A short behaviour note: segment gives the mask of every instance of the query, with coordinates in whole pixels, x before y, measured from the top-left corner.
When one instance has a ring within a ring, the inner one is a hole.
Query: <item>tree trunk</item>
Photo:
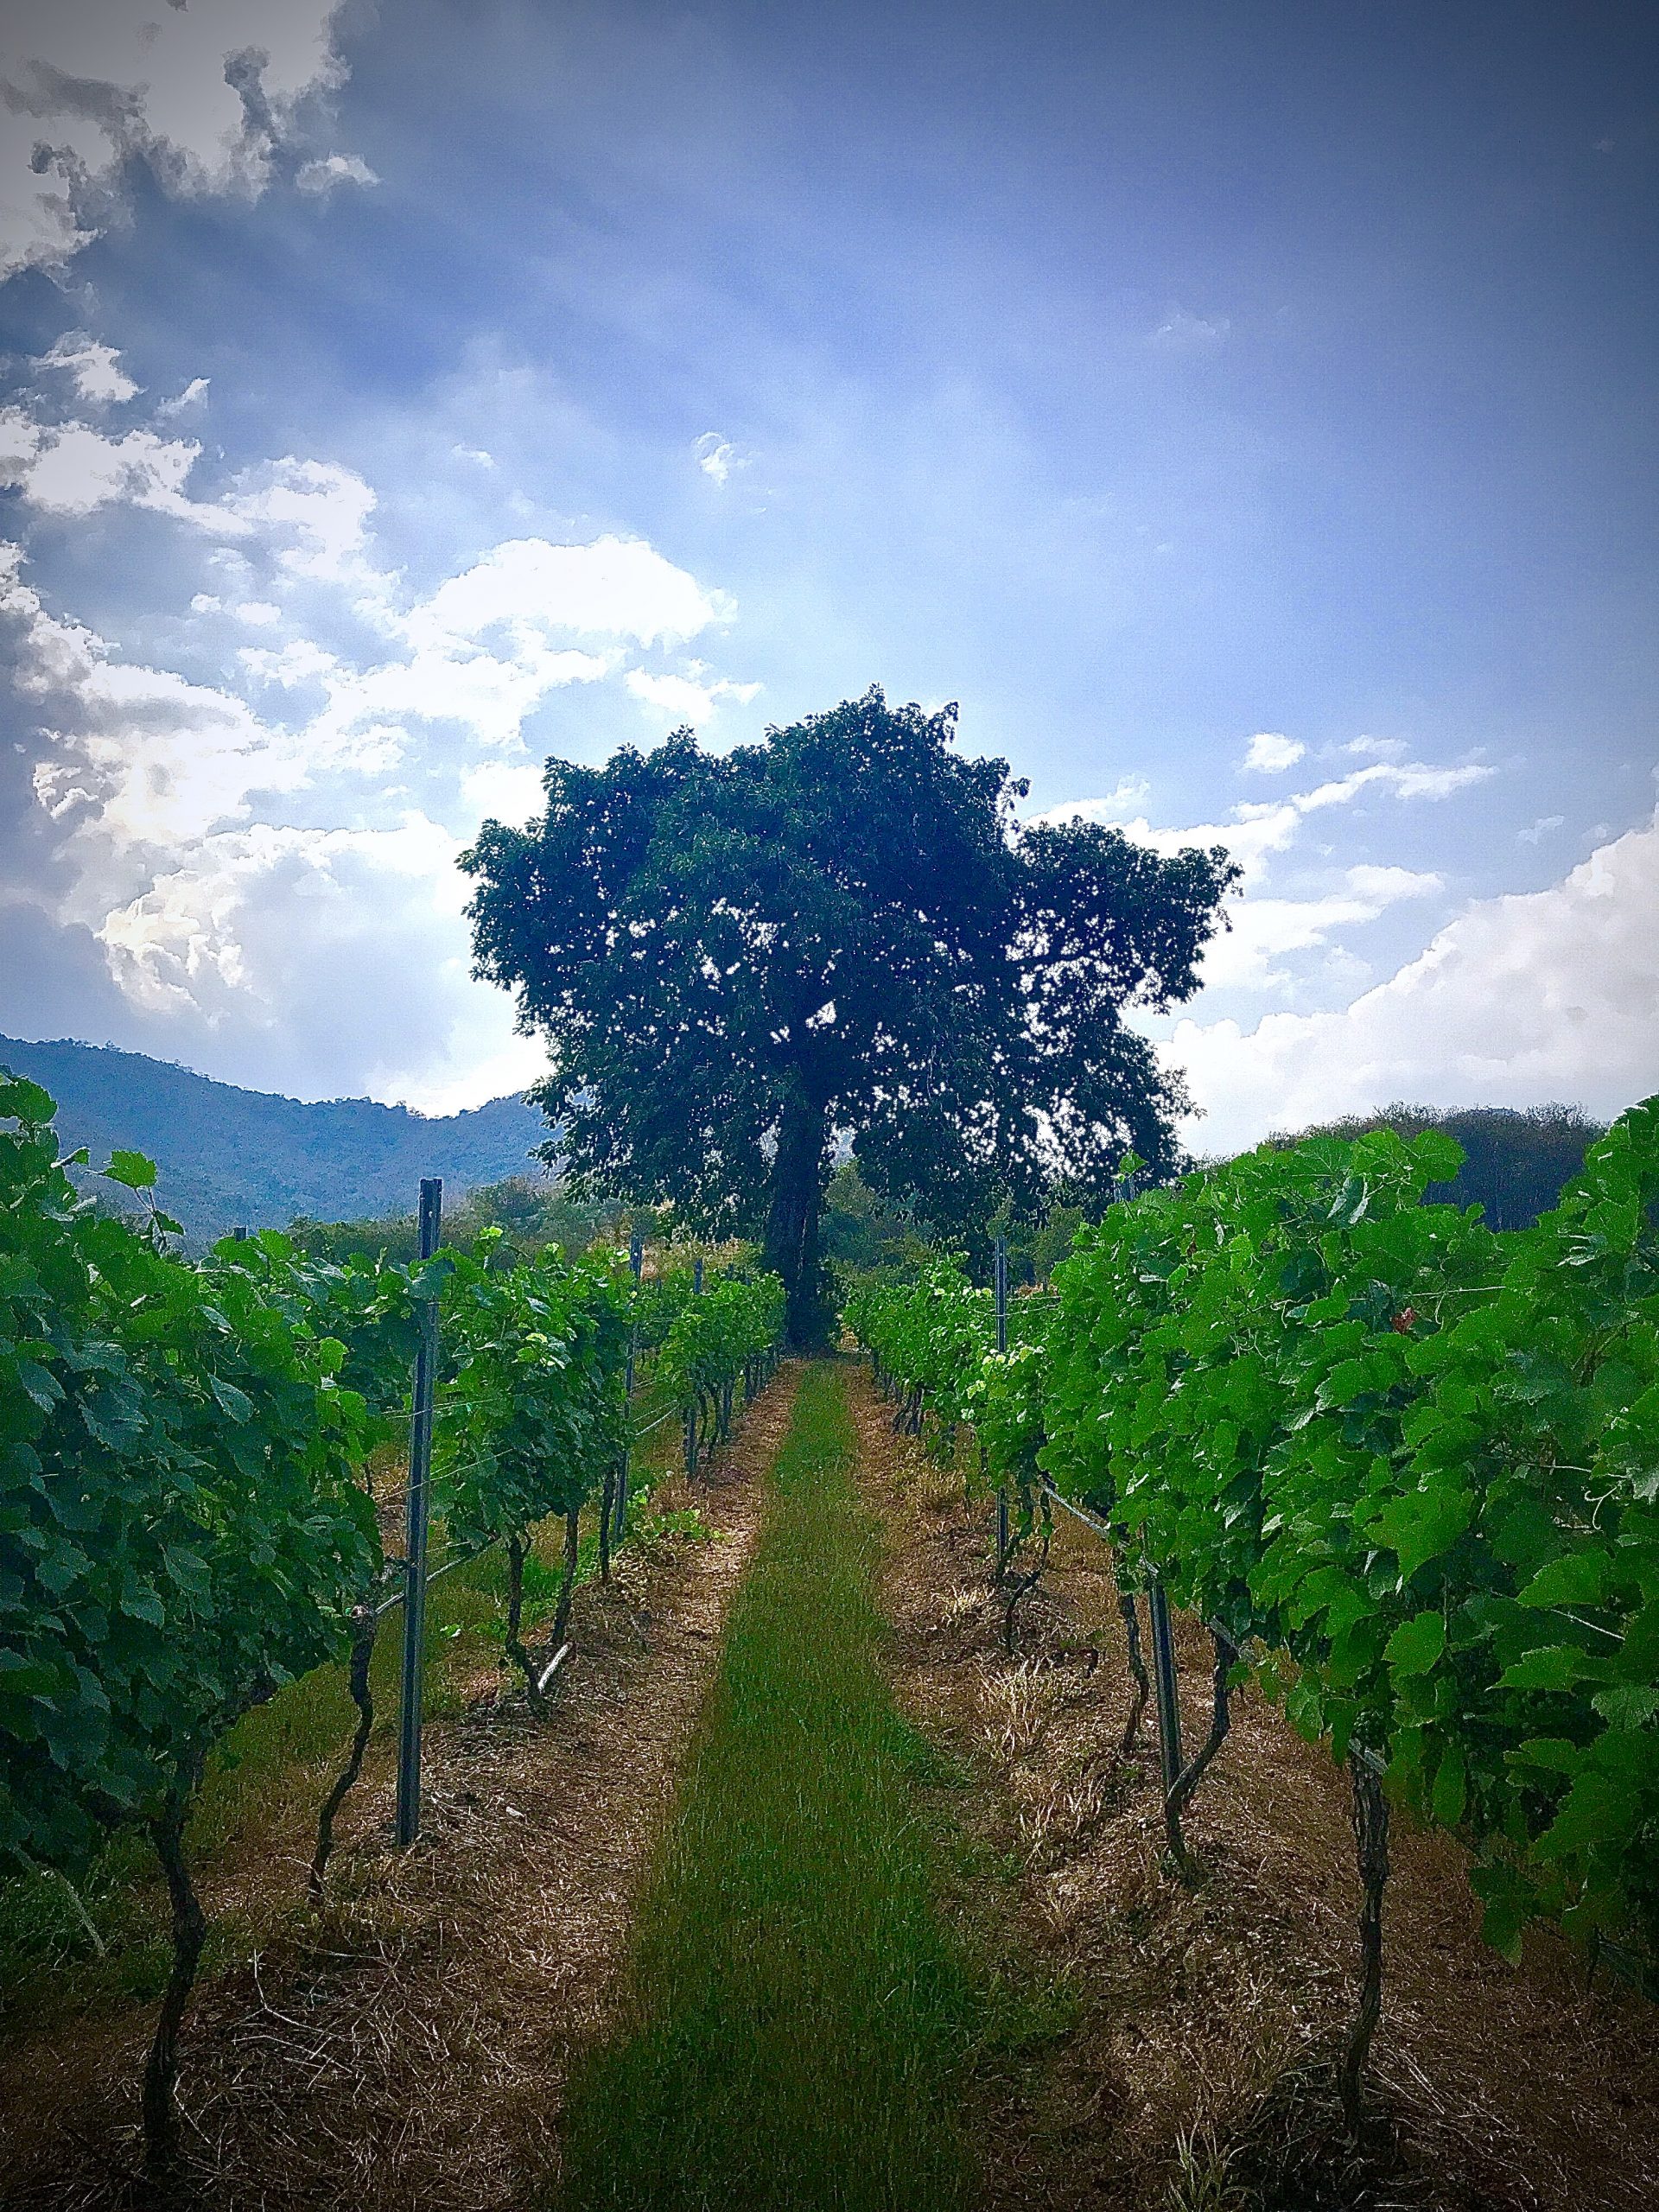
[[[308,1881],[312,1904],[321,1906],[325,1874],[333,1847],[334,1822],[342,1802],[359,1778],[375,1719],[370,1676],[380,1617],[372,1600],[365,1599],[353,1608],[348,1680],[351,1694],[359,1714],[349,1756],[320,1812],[315,1850]]]
[[[826,1334],[819,1239],[826,1128],[825,1109],[810,1100],[798,1076],[788,1078],[780,1109],[777,1149],[773,1159],[764,1250],[764,1264],[780,1276],[786,1293],[786,1332],[791,1344],[799,1350],[820,1346]]]
[[[524,1567],[529,1548],[528,1534],[515,1532],[507,1538],[508,1580],[508,1613],[504,1642],[505,1653],[515,1662],[524,1676],[531,1706],[539,1710],[541,1702],[537,1667],[522,1641],[523,1592]]]
[[[1127,1662],[1135,1686],[1135,1694],[1119,1749],[1120,1760],[1128,1760],[1135,1748],[1140,1727],[1151,1692],[1150,1678],[1146,1666],[1135,1595],[1118,1580],[1114,1561],[1114,1580],[1120,1614],[1125,1626]]]
[[[1358,1745],[1349,1755],[1353,1801],[1352,1814],[1357,1866],[1362,1885],[1362,1904],[1359,1919],[1361,1963],[1359,2004],[1338,2075],[1343,2109],[1351,2130],[1357,2135],[1363,2119],[1363,2085],[1364,2067],[1381,2012],[1382,1968],[1382,1910],[1384,1889],[1389,1871],[1388,1804],[1379,1777]]]
[[[183,1829],[200,1768],[199,1761],[194,1771],[177,1782],[162,1814],[150,1824],[152,1840],[166,1878],[172,1912],[173,1961],[144,2074],[142,2107],[147,2171],[154,2182],[168,2175],[176,2157],[179,2119],[175,2094],[179,2031],[196,1974],[208,1926],[183,1853]]]
[[[1181,1825],[1182,1817],[1208,1767],[1224,1743],[1230,1724],[1230,1675],[1232,1662],[1230,1652],[1221,1637],[1211,1632],[1214,1652],[1212,1719],[1207,1739],[1195,1757],[1187,1764],[1165,1798],[1165,1820],[1172,1855],[1184,1882],[1193,1879],[1194,1867],[1185,1847]]]

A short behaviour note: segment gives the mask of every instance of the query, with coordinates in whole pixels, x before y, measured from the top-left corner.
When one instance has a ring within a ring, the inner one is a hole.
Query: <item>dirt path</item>
[[[1643,2212],[1659,2201],[1659,2010],[1615,1985],[1586,1990],[1583,1968],[1558,1938],[1534,1934],[1518,1971],[1485,1948],[1456,1844],[1395,1824],[1384,2024],[1376,2047],[1375,2080],[1401,2145],[1391,2178],[1373,2187],[1324,2163],[1334,2119],[1320,2070],[1348,2019],[1357,1902],[1345,1783],[1323,1751],[1307,1745],[1254,1693],[1239,1697],[1233,1734],[1189,1815],[1189,1834],[1211,1878],[1191,1891],[1164,1878],[1154,1732],[1127,1765],[1116,1758],[1129,1688],[1104,1545],[1062,1520],[1045,1586],[1021,1610],[1018,1659],[1001,1656],[1001,1606],[990,1597],[988,1514],[964,1507],[963,1481],[892,1433],[889,1414],[861,1376],[852,1390],[870,1496],[881,1505],[891,1535],[887,1598],[895,1624],[899,1692],[913,1717],[961,1752],[973,1779],[957,1811],[1019,1873],[1006,1891],[1021,1943],[1071,2000],[1075,2024],[1039,2062],[987,2083],[974,2132],[984,2154],[984,2208],[1188,2212],[1414,2208],[1421,2212]],[[1181,1687],[1189,1732],[1208,1714],[1209,1639],[1181,1625]]]
[[[578,1594],[573,1632],[577,1654],[548,1720],[486,1700],[428,1735],[425,1834],[406,1855],[389,1849],[391,1795],[385,1777],[365,1784],[320,1920],[300,1914],[252,1966],[207,1992],[190,2020],[181,2088],[186,2120],[185,2199],[225,2212],[523,2212],[549,2177],[563,2082],[573,2056],[601,2027],[628,1934],[633,1902],[714,1668],[727,1606],[749,1560],[760,1512],[758,1481],[787,1426],[798,1375],[785,1366],[694,1496],[716,1541],[676,1539],[620,1555],[611,1589],[588,1584]],[[10,2212],[54,2212],[118,2203],[136,2153],[136,2086],[148,2020],[118,2037],[63,2035],[10,2050],[0,2069],[0,2202]]]

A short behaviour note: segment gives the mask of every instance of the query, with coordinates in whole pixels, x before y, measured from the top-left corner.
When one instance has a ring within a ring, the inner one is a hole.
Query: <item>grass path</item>
[[[733,1605],[721,1664],[640,1920],[630,1995],[617,2031],[572,2085],[561,2212],[597,2212],[598,2208],[874,2212],[876,2207],[944,2212],[966,2201],[970,2168],[960,2126],[960,2078],[975,2027],[971,1969],[935,1913],[928,1834],[916,1810],[915,1784],[931,1771],[933,1755],[894,1707],[880,1664],[887,1631],[875,1592],[880,1531],[854,1489],[855,1440],[841,1376],[823,1364],[804,1376],[792,1426],[771,1471],[769,1515],[750,1573]]]

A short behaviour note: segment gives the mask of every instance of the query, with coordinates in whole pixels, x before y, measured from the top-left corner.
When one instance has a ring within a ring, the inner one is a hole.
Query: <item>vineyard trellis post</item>
[[[613,1541],[620,1544],[626,1532],[630,1475],[631,1440],[626,1429],[617,1471]],[[637,1323],[631,1319],[625,1373],[625,1409],[631,1421],[635,1371]],[[629,1267],[636,1290],[642,1275],[644,1243],[641,1231],[636,1227],[630,1235]]]
[[[1000,1236],[995,1239],[993,1249],[993,1274],[995,1325],[995,1347],[999,1357],[1006,1354],[1007,1347],[1007,1304],[1008,1285],[1007,1238]],[[996,1580],[1001,1581],[1005,1568],[1010,1547],[1009,1503],[1007,1484],[999,1487],[996,1498]]]
[[[695,1394],[684,1416],[684,1451],[685,1470],[688,1479],[695,1478],[698,1457],[698,1405]],[[692,1287],[694,1295],[700,1295],[703,1288],[703,1261],[700,1255],[694,1260]]]
[[[438,1307],[435,1292],[429,1288],[422,1300],[414,1372],[406,1522],[404,1613],[395,1838],[399,1847],[413,1844],[419,1834],[422,1731],[422,1674],[423,1653],[427,1538],[434,1403],[438,1355]],[[424,1262],[438,1251],[442,1230],[442,1179],[431,1177],[420,1182],[419,1255]]]

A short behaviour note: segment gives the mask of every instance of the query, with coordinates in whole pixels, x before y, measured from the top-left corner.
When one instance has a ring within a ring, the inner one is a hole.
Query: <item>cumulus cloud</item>
[[[1530,1104],[1565,1098],[1609,1116],[1659,1089],[1659,813],[1647,824],[1605,844],[1550,888],[1476,901],[1437,933],[1422,954],[1343,1009],[1309,1014],[1271,1013],[1248,1033],[1236,1022],[1182,1020],[1161,1051],[1184,1072],[1205,1115],[1188,1138],[1208,1153],[1236,1150],[1270,1133],[1409,1097],[1448,1104]]]
[[[688,572],[675,566],[645,541],[606,535],[587,545],[552,543],[540,537],[508,541],[445,583],[409,615],[401,627],[413,643],[429,645],[477,640],[499,629],[521,639],[563,634],[626,638],[642,645],[689,639],[732,611],[721,594],[705,591]]]
[[[758,695],[761,688],[758,683],[741,683],[723,679],[705,681],[702,664],[693,663],[690,673],[680,674],[630,671],[625,679],[627,690],[644,704],[676,721],[695,722],[713,715],[721,699],[731,698],[746,704]]]
[[[375,492],[358,473],[342,465],[289,455],[266,466],[225,503],[225,508],[243,531],[260,530],[280,543],[278,564],[291,575],[379,588],[385,581],[364,556],[367,526],[377,503]]]
[[[472,979],[455,852],[486,814],[521,821],[543,804],[539,770],[524,756],[524,723],[557,687],[619,677],[642,650],[675,646],[732,616],[732,603],[643,541],[607,535],[585,544],[525,538],[499,544],[422,595],[376,562],[373,488],[347,467],[292,455],[243,473],[209,499],[191,497],[197,445],[143,429],[115,439],[86,423],[48,424],[15,410],[0,413],[0,468],[36,512],[76,516],[118,501],[225,540],[207,558],[213,578],[188,603],[226,657],[222,681],[204,683],[147,662],[46,603],[24,573],[20,548],[0,548],[0,618],[13,686],[32,721],[34,817],[48,871],[17,896],[96,945],[121,996],[153,1029],[155,1051],[199,1051],[211,1035],[214,1065],[240,1078],[333,1093],[355,1088],[446,1109],[517,1085],[537,1070],[540,1052],[514,1037],[507,1001]],[[695,659],[654,682],[681,711],[758,690],[716,678]],[[362,991],[375,1000],[362,1022],[340,1012],[340,994]],[[423,806],[386,828],[388,800],[415,809]]]
[[[228,537],[245,534],[248,525],[241,515],[220,503],[194,500],[184,488],[201,451],[196,441],[166,439],[150,429],[137,427],[115,438],[83,422],[43,427],[14,407],[0,411],[0,482],[16,488],[27,503],[47,513],[82,518],[105,505],[128,505],[166,514],[210,533]]]
[[[1306,748],[1304,743],[1281,734],[1260,733],[1251,737],[1243,765],[1248,771],[1275,774],[1288,771],[1304,757]]]
[[[1338,931],[1373,921],[1400,902],[1440,894],[1445,887],[1439,874],[1394,867],[1362,865],[1347,868],[1341,889],[1311,898],[1246,897],[1233,906],[1231,931],[1213,939],[1203,956],[1202,974],[1206,988],[1269,991],[1287,988],[1295,978],[1281,963],[1287,954],[1338,950]]]
[[[1493,772],[1483,764],[1440,765],[1393,760],[1370,762],[1344,776],[1273,800],[1240,802],[1224,820],[1175,827],[1160,825],[1134,810],[1146,799],[1146,785],[1130,779],[1103,799],[1071,803],[1046,810],[1036,821],[1094,820],[1111,822],[1135,842],[1167,854],[1189,847],[1224,847],[1243,871],[1241,891],[1230,906],[1230,931],[1212,939],[1204,953],[1200,973],[1205,990],[1283,994],[1300,980],[1292,957],[1316,955],[1325,971],[1354,965],[1339,933],[1370,924],[1402,902],[1437,896],[1446,888],[1440,875],[1397,867],[1363,864],[1350,867],[1310,895],[1274,895],[1270,889],[1276,866],[1294,849],[1310,818],[1352,804],[1366,794],[1384,794],[1405,800],[1441,800],[1484,780]]]
[[[325,198],[343,184],[367,188],[380,184],[381,179],[360,156],[335,154],[306,162],[297,170],[295,181],[298,190]]]
[[[461,781],[462,799],[479,822],[489,817],[512,823],[521,823],[543,812],[546,803],[542,769],[532,763],[492,760],[478,764],[463,773]]]
[[[214,1039],[214,1056],[250,1080],[315,1096],[336,1092],[344,1070],[352,1085],[431,1111],[448,1112],[524,1087],[543,1070],[542,1047],[514,1034],[510,1000],[471,978],[465,880],[455,867],[459,840],[416,810],[390,829],[320,829],[256,824],[210,837],[104,921],[98,936],[123,993],[166,1033]]]
[[[86,332],[75,331],[60,335],[45,354],[36,358],[36,366],[63,372],[70,378],[81,401],[89,405],[120,404],[136,397],[141,387],[121,368],[118,351],[92,339]]]
[[[125,212],[130,169],[142,163],[160,188],[175,194],[232,194],[257,197],[305,130],[308,107],[344,82],[345,68],[332,42],[338,0],[215,0],[188,8],[112,7],[107,0],[11,0],[0,23],[0,276],[23,265],[60,265]]]

